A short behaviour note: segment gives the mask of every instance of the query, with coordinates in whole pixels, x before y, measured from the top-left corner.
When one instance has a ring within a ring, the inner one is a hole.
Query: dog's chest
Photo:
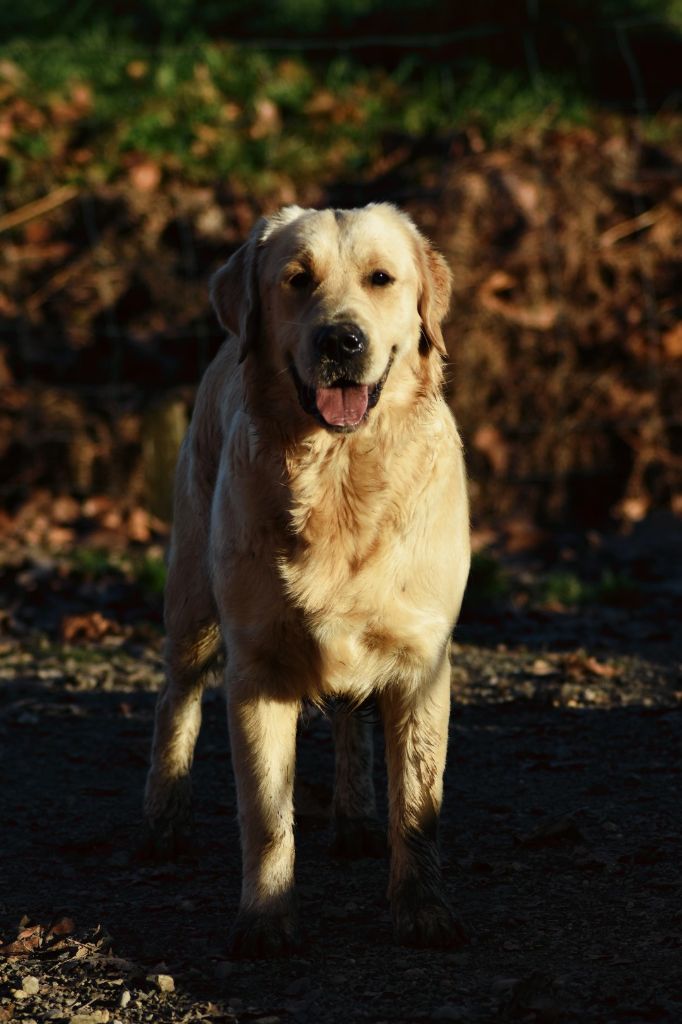
[[[309,638],[315,644],[321,661],[323,687],[330,692],[357,692],[400,675],[414,677],[416,682],[429,669],[448,629],[442,594],[428,569],[434,558],[428,505],[420,500],[421,485],[390,477],[380,466],[371,473],[334,475],[303,478],[292,516],[295,541],[279,565],[287,594],[300,613]]]

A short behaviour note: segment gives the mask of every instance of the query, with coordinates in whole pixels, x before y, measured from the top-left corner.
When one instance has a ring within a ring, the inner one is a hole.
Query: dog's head
[[[446,355],[441,325],[449,304],[451,277],[448,266],[407,216],[388,204],[373,204],[362,209],[314,211],[290,206],[257,224],[250,238],[212,279],[211,297],[221,323],[240,339],[240,361],[254,353],[270,361],[273,372],[287,378],[292,397],[327,430],[350,433],[367,420],[385,388],[405,391],[420,378],[420,364]]]

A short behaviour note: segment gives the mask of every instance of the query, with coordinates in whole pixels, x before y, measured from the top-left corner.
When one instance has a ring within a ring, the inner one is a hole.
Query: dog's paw
[[[402,945],[424,948],[454,948],[464,945],[468,940],[468,935],[462,923],[456,916],[446,900],[437,893],[415,880],[404,883],[392,897],[391,906],[396,941]]]
[[[280,913],[268,914],[251,911],[240,911],[233,926],[229,941],[230,955],[235,958],[246,959],[256,959],[286,956],[294,953],[302,949],[303,939],[296,911],[289,910]]]
[[[378,820],[372,817],[353,818],[340,815],[335,818],[334,825],[334,834],[330,847],[331,856],[342,859],[381,858],[386,854],[387,845],[385,832]]]
[[[190,776],[184,776],[171,782],[159,779],[150,772],[145,797],[145,806],[146,828],[140,851],[142,857],[155,860],[169,860],[190,853],[193,847],[192,839],[194,824],[192,809],[192,790]]]
[[[159,822],[147,823],[137,850],[137,859],[160,862],[173,860],[193,854],[195,849],[191,836],[192,830],[190,821],[186,820],[182,824],[165,822]]]

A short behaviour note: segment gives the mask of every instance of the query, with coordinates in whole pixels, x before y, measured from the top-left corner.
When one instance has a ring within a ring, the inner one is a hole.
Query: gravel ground
[[[595,607],[578,611],[470,607],[452,645],[453,711],[442,830],[446,889],[471,933],[468,945],[453,952],[407,950],[393,945],[385,893],[387,865],[379,860],[339,863],[328,854],[332,761],[329,723],[312,711],[300,725],[297,873],[308,942],[305,954],[276,962],[232,962],[225,945],[239,890],[239,850],[223,701],[218,691],[208,691],[195,769],[196,852],[174,864],[150,864],[139,859],[140,806],[160,670],[160,634],[153,622],[103,630],[100,638],[64,644],[53,630],[52,605],[93,616],[92,592],[68,600],[58,574],[37,591],[25,564],[4,570],[1,588],[9,611],[0,645],[0,755],[3,870],[0,903],[0,1021],[69,1022],[75,1024],[212,1021],[300,1021],[625,1022],[682,1020],[682,842],[680,832],[680,772],[682,765],[680,597],[672,583],[651,588],[635,610]],[[386,785],[381,756],[376,768],[379,791]],[[119,597],[125,608],[136,608],[130,594]]]

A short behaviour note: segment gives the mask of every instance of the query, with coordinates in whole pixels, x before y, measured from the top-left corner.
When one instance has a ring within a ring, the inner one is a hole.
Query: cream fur
[[[449,303],[450,276],[446,264],[405,215],[385,203],[351,211],[286,209],[258,224],[250,239],[214,278],[211,295],[221,321],[232,333],[204,377],[177,468],[175,514],[166,599],[168,679],[159,703],[145,809],[155,835],[170,838],[184,826],[189,809],[189,772],[200,716],[200,695],[205,675],[223,644],[227,655],[226,684],[233,761],[237,782],[244,871],[241,910],[234,942],[239,952],[271,952],[295,945],[294,861],[292,794],[296,719],[301,702],[340,695],[356,705],[373,694],[379,700],[387,736],[391,821],[391,893],[399,938],[438,945],[452,925],[434,894],[432,852],[419,854],[411,836],[428,831],[440,808],[449,706],[448,641],[459,610],[469,566],[468,511],[462,448],[453,418],[441,395],[443,341],[440,324]],[[289,363],[304,383],[315,384],[314,332],[322,323],[349,319],[361,326],[370,342],[364,382],[372,386],[392,363],[379,402],[353,434],[331,433],[300,407]],[[337,813],[360,819],[373,815],[374,801],[366,729],[337,725]],[[425,924],[404,893],[410,878],[424,889],[423,906],[434,906]],[[371,274],[380,268],[395,278],[389,287],[372,287]],[[292,274],[308,272],[314,284],[309,290],[291,287]]]

